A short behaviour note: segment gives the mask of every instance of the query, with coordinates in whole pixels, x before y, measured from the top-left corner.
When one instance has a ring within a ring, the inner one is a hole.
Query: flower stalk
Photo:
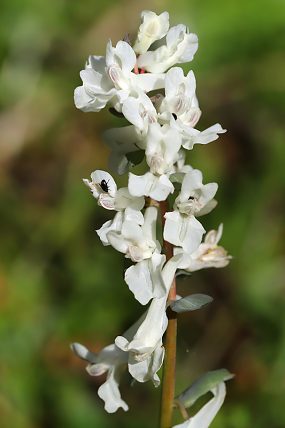
[[[169,306],[167,310],[168,322],[168,326],[166,332],[164,345],[165,347],[165,356],[163,368],[160,414],[160,428],[167,428],[171,427],[171,423],[173,411],[173,405],[175,394],[175,375],[176,367],[177,323],[177,313],[173,311]],[[163,249],[166,255],[166,259],[169,260],[173,257],[173,245],[164,240],[163,243]],[[168,303],[176,299],[176,280],[174,276],[168,296]],[[168,205],[167,201],[162,201],[160,204],[160,208],[162,223],[163,227],[165,223],[165,214],[168,210]]]
[[[171,426],[172,417],[174,405],[175,389],[175,381],[176,359],[176,349],[177,327],[177,314],[169,308],[167,309],[168,321],[168,327],[166,333],[164,344],[165,348],[165,356],[163,368],[162,387],[161,396],[160,419],[160,428],[170,428]]]

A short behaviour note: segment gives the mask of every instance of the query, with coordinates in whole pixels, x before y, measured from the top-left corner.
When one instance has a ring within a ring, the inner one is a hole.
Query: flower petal
[[[151,179],[152,179],[152,175],[151,173],[147,173],[142,176],[134,175],[136,174],[129,173],[128,188],[131,195],[136,196],[142,196],[147,194],[147,189],[151,186],[152,182]]]
[[[118,233],[113,231],[111,231],[107,233],[106,238],[109,242],[112,247],[113,245],[113,248],[122,253],[126,254],[126,253],[128,249],[128,243],[121,234]]]
[[[142,229],[139,225],[132,221],[126,221],[123,223],[122,230],[122,234],[124,238],[128,240],[136,243],[140,243],[144,241],[144,237]]]
[[[96,354],[88,350],[89,349],[79,343],[72,343],[70,346],[75,355],[82,359],[91,363],[96,363],[98,359]]]
[[[207,144],[216,140],[219,136],[218,134],[224,133],[227,131],[226,130],[222,128],[220,124],[216,124],[199,133],[194,140],[194,144]]]
[[[203,234],[205,233],[205,230],[199,221],[193,216],[185,216],[181,215],[177,210],[173,212],[169,212],[165,214],[166,222],[165,220],[164,235],[164,239],[169,242],[176,246],[180,246],[189,254],[195,251],[199,246],[201,242]]]
[[[191,33],[187,33],[186,25],[180,24],[170,29],[166,36],[166,45],[162,45],[153,51],[148,51],[139,56],[137,62],[139,67],[143,68],[152,73],[162,73],[175,64],[191,61],[198,48],[198,39],[196,34]]]
[[[157,201],[161,201],[166,200],[169,195],[169,194],[174,192],[174,187],[166,175],[162,175],[159,177],[154,177],[153,183],[151,188],[149,192],[149,196],[155,200]]]
[[[116,46],[115,51],[116,56],[119,58],[123,73],[125,73],[129,72],[134,69],[136,62],[136,55],[133,49],[130,45],[130,44],[124,41],[119,41]]]
[[[152,353],[156,346],[162,341],[162,337],[167,326],[167,318],[165,313],[167,294],[166,297],[160,298],[159,299],[155,298],[152,301],[148,309],[146,317],[138,329],[133,339],[128,346],[128,350],[142,355],[141,359],[145,359],[148,354]]]
[[[125,221],[129,221],[137,223],[139,225],[143,225],[144,223],[144,217],[141,211],[134,209],[131,207],[127,207],[125,211],[124,217]]]
[[[98,390],[98,395],[105,403],[105,409],[108,413],[112,413],[116,412],[121,407],[124,411],[128,411],[128,406],[126,402],[121,399],[121,395],[119,389],[119,382],[120,368],[114,367],[109,370],[106,382],[101,385]]]
[[[164,12],[159,15],[151,11],[144,11],[141,13],[142,23],[139,28],[137,39],[134,45],[134,49],[137,54],[141,54],[146,52],[152,43],[160,39],[165,36],[169,28],[169,16],[168,12]]]
[[[128,208],[132,209],[133,210],[140,211],[144,206],[145,202],[144,197],[135,197],[131,195],[128,189],[129,188],[124,187],[124,188],[119,189],[116,194],[115,201],[115,208],[118,210],[124,210]]]
[[[108,172],[101,170],[95,170],[95,171],[91,173],[91,178],[93,183],[100,186],[102,190],[102,191],[107,193],[111,196],[114,197],[117,191],[117,187],[116,183],[113,178]],[[106,183],[106,186],[104,186],[104,183]],[[109,190],[104,190],[104,188]]]
[[[124,103],[122,108],[122,112],[125,117],[127,120],[141,131],[144,129],[144,121],[141,115],[140,114],[140,103],[138,99],[133,97],[129,97]]]
[[[182,227],[182,218],[181,214],[177,211],[172,211],[174,212],[167,212],[165,215],[165,222],[163,234],[164,238],[167,242],[174,244],[172,245],[181,246],[182,244],[179,235],[180,235],[180,231]]]
[[[199,217],[203,215],[205,215],[211,212],[217,205],[217,200],[213,199],[211,199],[197,214],[196,212],[196,216]]]
[[[125,273],[125,280],[130,290],[134,295],[134,296],[142,305],[146,305],[150,300],[153,296],[153,287],[152,280],[149,268],[149,260],[143,260],[128,268]]]
[[[164,88],[165,74],[163,73],[159,73],[153,74],[149,73],[145,73],[143,74],[138,74],[133,77],[135,85],[145,92],[147,93],[148,92]]]
[[[121,230],[123,219],[123,213],[121,212],[117,212],[113,220],[110,220],[104,223],[101,228],[96,230],[96,232],[98,235],[101,241],[104,246],[110,245],[109,241],[107,237],[108,232],[113,231],[118,232],[122,231]]]
[[[125,273],[125,280],[130,289],[133,293],[136,299],[143,305],[147,304],[151,299],[155,297],[159,298],[164,296],[166,294],[166,290],[164,282],[162,278],[162,266],[165,261],[165,256],[155,252],[151,259],[141,261],[127,269]]]
[[[144,223],[142,227],[143,233],[145,238],[155,241],[156,239],[156,225],[158,213],[158,208],[153,206],[151,206],[146,208],[144,215]]]
[[[130,354],[128,368],[130,375],[139,382],[145,382],[149,380],[153,381],[156,387],[160,385],[160,380],[157,375],[157,371],[161,368],[163,361],[165,352],[164,347],[158,345],[149,357],[141,361],[137,361],[134,355]]]

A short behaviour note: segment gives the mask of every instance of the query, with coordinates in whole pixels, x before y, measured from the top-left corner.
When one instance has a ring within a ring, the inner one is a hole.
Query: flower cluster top
[[[218,187],[216,183],[203,184],[202,172],[186,164],[186,151],[192,150],[195,144],[207,144],[217,139],[225,131],[219,123],[201,131],[196,128],[201,112],[196,95],[196,80],[192,70],[185,76],[182,68],[175,66],[192,60],[198,48],[198,38],[184,25],[169,26],[169,16],[166,11],[158,15],[150,10],[141,13],[142,21],[136,38],[132,44],[127,40],[121,40],[114,46],[108,41],[105,56],[90,56],[85,67],[81,72],[82,85],[76,88],[74,97],[76,107],[86,112],[97,112],[106,107],[129,121],[129,125],[105,131],[105,139],[111,150],[110,165],[119,174],[128,173],[128,186],[118,189],[115,180],[108,172],[97,170],[91,174],[91,179],[83,179],[102,208],[115,211],[114,218],[104,223],[97,233],[103,245],[109,245],[126,256],[133,263],[125,272],[125,281],[136,299],[143,305],[150,304],[147,310],[131,328],[98,354],[94,354],[78,343],[73,344],[73,350],[80,357],[88,361],[88,372],[95,376],[108,371],[107,381],[99,388],[98,394],[105,402],[107,412],[114,412],[120,407],[127,411],[128,406],[122,399],[118,388],[119,378],[122,366],[127,366],[132,377],[140,383],[151,379],[156,386],[160,383],[157,373],[163,362],[164,354],[162,339],[168,323],[166,312],[168,293],[177,270],[181,269],[191,272],[208,267],[223,267],[229,263],[230,256],[218,243],[222,234],[222,225],[215,231],[210,231],[202,242],[205,230],[198,218],[210,212],[216,205],[215,196]],[[173,245],[174,255],[168,261],[162,250],[156,227],[160,201],[164,201],[175,192],[174,207],[166,212],[162,238]],[[144,158],[148,167],[144,175],[136,175],[128,171]]]

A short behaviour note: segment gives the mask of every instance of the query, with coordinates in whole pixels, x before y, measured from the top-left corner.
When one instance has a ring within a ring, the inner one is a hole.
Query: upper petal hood
[[[137,39],[134,45],[134,49],[137,54],[141,54],[146,52],[153,42],[159,40],[166,35],[169,28],[169,16],[168,12],[164,12],[159,15],[151,11],[144,11],[141,13],[142,23],[139,28]]]
[[[143,195],[148,196],[158,201],[166,200],[169,194],[174,192],[174,187],[166,175],[156,176],[150,172],[146,172],[143,176],[138,176],[134,174],[130,173],[129,178],[128,187],[131,194],[135,196],[141,196]]]

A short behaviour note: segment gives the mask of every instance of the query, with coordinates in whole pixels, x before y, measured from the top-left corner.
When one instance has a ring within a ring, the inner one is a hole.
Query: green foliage
[[[177,300],[170,305],[172,310],[178,313],[181,313],[189,311],[194,311],[202,308],[206,306],[213,301],[213,298],[207,295],[201,294],[194,294]]]
[[[222,382],[232,379],[235,376],[228,371],[229,370],[223,369],[218,369],[220,370],[211,371],[204,374],[198,379],[188,388],[184,391],[177,397],[176,397],[175,401],[180,403],[186,408],[190,407],[202,396],[206,394],[216,387],[216,386]]]

